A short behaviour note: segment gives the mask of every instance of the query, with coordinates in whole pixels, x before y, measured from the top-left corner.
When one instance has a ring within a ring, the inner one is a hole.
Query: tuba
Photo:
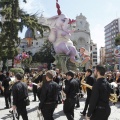
[[[112,103],[116,103],[118,100],[118,98],[116,94],[110,94],[109,99]],[[92,90],[92,86],[89,85],[83,82],[81,82],[82,85],[87,87]]]

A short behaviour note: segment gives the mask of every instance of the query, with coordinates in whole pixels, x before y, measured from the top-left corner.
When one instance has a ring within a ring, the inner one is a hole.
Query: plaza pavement
[[[0,96],[0,120],[12,120],[11,115],[9,112],[9,109],[4,109],[5,105],[4,100],[4,98]],[[28,114],[29,120],[39,120],[37,116],[37,107],[39,102],[37,101],[38,102],[31,102],[30,104],[31,105],[27,107]],[[109,120],[120,120],[120,102],[119,102],[115,105],[111,105],[111,114],[109,118]],[[67,120],[65,115],[64,114],[62,110],[63,110],[63,104],[59,104],[61,105],[58,105],[54,113],[54,119],[57,120]],[[80,99],[80,108],[75,109],[75,120],[84,120],[84,117],[80,115],[80,111],[82,111],[84,107],[84,104],[85,98],[81,98],[83,99]],[[30,92],[29,97],[31,101],[32,101],[33,100],[33,96]],[[21,117],[20,120],[22,120]]]

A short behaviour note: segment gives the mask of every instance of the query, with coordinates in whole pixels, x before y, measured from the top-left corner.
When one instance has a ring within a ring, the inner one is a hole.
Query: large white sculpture
[[[70,39],[71,35],[71,31],[72,32],[74,31],[69,30],[70,26],[73,22],[77,22],[74,20],[72,20],[64,15],[65,14],[61,14],[60,5],[59,7],[58,0],[56,0],[56,4],[57,10],[58,15],[52,17],[47,19],[47,22],[44,23],[50,27],[50,33],[48,38],[51,43],[52,41],[52,43],[54,47],[54,49],[57,55],[64,54],[67,56],[69,56],[71,62],[76,64],[78,65],[82,65],[89,61],[89,56],[85,54],[86,49],[82,50],[78,51],[80,52],[77,51],[75,46],[74,46],[72,41]]]
[[[77,51],[75,45],[74,47],[73,43],[70,39],[71,34],[69,33],[73,32],[68,29],[70,27],[70,23],[71,23],[70,19],[68,18],[63,14],[59,15],[57,15],[48,19],[48,22],[51,30],[49,36],[49,41],[53,43],[54,49],[57,54],[59,54],[63,53],[69,56],[70,57],[70,61],[74,63],[81,63],[80,59],[76,59],[75,57],[79,58],[79,55]]]

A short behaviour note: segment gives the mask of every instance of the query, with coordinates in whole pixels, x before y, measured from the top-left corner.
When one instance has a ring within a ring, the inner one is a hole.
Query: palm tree
[[[16,54],[17,56],[17,49],[16,49],[20,42],[20,38],[18,36],[19,30],[21,33],[24,27],[24,26],[29,27],[33,32],[33,38],[35,38],[34,32],[34,28],[35,29],[40,32],[43,37],[43,31],[49,28],[46,26],[44,26],[38,23],[37,19],[37,15],[35,14],[32,15],[28,14],[21,9],[20,10],[19,4],[19,0],[0,0],[0,15],[3,20],[4,17],[4,20],[0,22],[0,60],[4,60],[3,62],[7,59],[11,58],[12,60]],[[23,0],[24,3],[28,2],[25,0]],[[3,66],[3,69],[5,69],[5,66]]]

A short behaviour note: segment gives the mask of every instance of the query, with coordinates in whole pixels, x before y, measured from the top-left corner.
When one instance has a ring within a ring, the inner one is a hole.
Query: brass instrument
[[[10,81],[9,83],[10,87],[9,85],[9,89],[10,91],[15,83],[15,81]]]
[[[4,92],[4,87],[2,86],[2,82],[0,82],[0,87],[3,92]]]
[[[63,102],[66,98],[66,95],[63,90],[61,90],[61,94]],[[65,80],[67,79],[63,80],[62,85],[64,88],[65,86]]]
[[[87,92],[86,89],[86,85],[83,85],[82,83],[84,83],[85,77],[85,76],[83,76],[81,81],[81,85],[80,87],[81,87],[83,92],[86,93]]]
[[[42,75],[44,73],[41,71],[37,73],[31,80],[32,82],[40,76],[38,75]]]
[[[116,103],[118,100],[118,98],[116,94],[110,94],[109,99],[111,102]],[[81,82],[81,84],[87,87],[92,90],[92,86],[89,85],[83,82]]]

